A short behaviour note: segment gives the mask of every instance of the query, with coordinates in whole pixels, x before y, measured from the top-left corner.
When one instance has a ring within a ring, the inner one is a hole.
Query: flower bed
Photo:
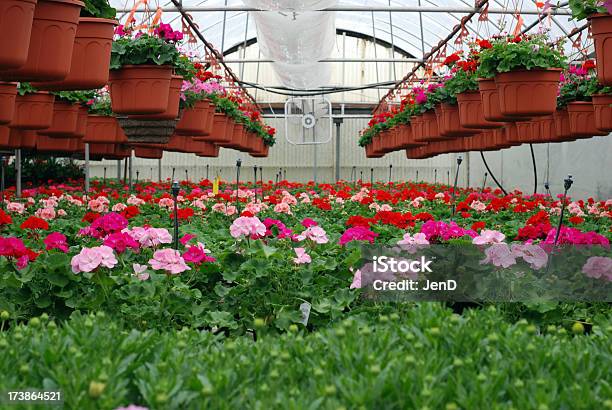
[[[562,203],[559,199],[541,195],[526,196],[516,190],[506,197],[496,190],[459,189],[455,202],[450,187],[415,183],[380,185],[272,183],[243,185],[237,194],[234,185],[223,185],[215,196],[211,181],[183,182],[177,199],[180,243],[175,251],[172,234],[174,201],[168,184],[140,183],[132,195],[120,184],[95,180],[86,198],[76,185],[48,186],[25,190],[23,199],[14,198],[11,190],[0,216],[0,324],[0,347],[16,345],[0,361],[0,383],[16,388],[50,383],[63,389],[71,408],[110,408],[135,403],[157,409],[170,402],[189,407],[197,399],[234,401],[237,406],[250,404],[272,391],[291,397],[302,370],[284,374],[272,359],[253,379],[250,372],[264,364],[259,353],[287,362],[311,360],[307,366],[318,379],[311,389],[337,405],[408,403],[405,398],[356,396],[339,383],[330,356],[335,349],[347,355],[367,340],[372,357],[352,359],[343,377],[358,377],[364,383],[379,381],[389,386],[391,374],[412,374],[409,380],[438,375],[448,366],[471,383],[481,375],[491,382],[490,393],[520,404],[509,384],[496,384],[492,371],[522,373],[521,380],[544,389],[539,372],[524,374],[529,362],[519,359],[514,369],[499,370],[499,364],[481,362],[495,350],[536,353],[553,366],[547,376],[561,380],[564,371],[606,381],[603,367],[570,368],[546,356],[545,343],[554,343],[559,358],[589,349],[594,357],[603,354],[600,343],[608,344],[610,307],[599,303],[526,303],[497,305],[499,310],[467,309],[465,304],[381,303],[361,297],[360,244],[395,245],[445,244],[506,245],[508,254],[482,253],[482,264],[494,267],[525,261],[542,268],[542,260],[526,257],[527,247],[553,243]],[[612,234],[612,201],[568,200],[566,221],[559,235],[559,244],[593,244],[604,255],[585,264],[576,281],[606,285],[612,280],[608,245]],[[442,404],[455,403],[463,409],[481,406],[452,389],[433,386],[414,403],[434,397]],[[199,357],[207,351],[206,360],[185,360],[198,368],[187,375],[175,355],[155,355],[172,344]],[[239,387],[228,380],[261,380],[248,396],[233,397],[229,392]],[[597,383],[580,397],[585,403],[598,402],[607,395]],[[235,353],[249,362],[230,379],[217,379],[231,368],[220,364],[240,362]],[[567,396],[542,396],[543,403],[555,408],[571,404]],[[414,341],[386,350],[384,340],[406,340],[408,333]],[[411,356],[392,365],[376,355]],[[76,333],[85,332],[78,347],[63,343]],[[118,353],[107,360],[99,352],[109,351],[112,342]],[[43,364],[33,359],[34,351],[52,358]],[[77,361],[68,361],[59,346],[70,350]],[[586,332],[592,336],[572,339],[567,334]],[[327,350],[317,344],[333,338]],[[77,363],[91,366],[80,374]],[[7,372],[7,368],[19,368],[19,374]],[[486,350],[472,349],[481,343]],[[304,320],[304,302],[309,313]],[[453,205],[457,212],[451,223]],[[298,353],[310,347],[312,353]]]

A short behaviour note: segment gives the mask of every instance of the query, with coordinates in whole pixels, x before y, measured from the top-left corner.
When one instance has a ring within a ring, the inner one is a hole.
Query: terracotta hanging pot
[[[269,146],[264,144],[264,146],[262,150],[255,153],[254,153],[249,154],[253,157],[260,158],[268,157],[269,153]],[[218,156],[218,152],[217,151],[217,155],[214,156]]]
[[[73,136],[75,138],[82,138],[86,135],[88,116],[88,110],[85,106],[80,106],[78,112],[77,127]]]
[[[509,143],[516,144],[520,145],[522,143],[520,138],[518,134],[518,130],[516,124],[517,123],[507,123],[505,128],[504,128],[506,139]]]
[[[80,11],[85,4],[77,0],[38,0],[34,13],[26,63],[16,69],[1,71],[0,78],[6,81],[56,81],[65,79],[70,70],[73,49]]]
[[[39,134],[52,137],[74,137],[77,130],[78,119],[79,115],[79,105],[59,100],[54,102],[53,119],[50,127],[40,131]]]
[[[366,157],[369,158],[379,158],[383,157],[384,154],[375,152],[374,148],[374,144],[373,141],[371,142],[365,146],[366,153]]]
[[[577,139],[588,138],[595,136],[601,136],[608,135],[608,133],[597,129],[595,125],[595,114],[592,102],[570,102],[567,107],[569,118],[570,133],[572,137]]]
[[[127,65],[118,70],[111,70],[109,79],[112,111],[117,114],[131,115],[154,114],[161,114],[167,110],[173,69],[172,66],[140,65]]]
[[[40,152],[55,153],[59,156],[68,156],[74,152],[75,152],[75,145],[73,141],[76,141],[76,139],[70,138],[53,138],[39,134],[37,138],[36,145],[36,149]]]
[[[198,141],[225,143],[229,142],[233,133],[233,126],[229,117],[222,113],[213,113],[212,117],[210,118],[212,126],[209,128],[210,130],[209,134],[205,135],[195,135],[194,138],[197,142]]]
[[[612,87],[612,16],[608,14],[594,14],[589,17],[592,35],[594,41],[597,64],[597,77],[600,84]]]
[[[380,146],[379,151],[384,154],[388,154],[391,150],[390,146],[392,145],[392,136],[390,131],[388,130],[384,130],[379,133],[380,142]]]
[[[176,133],[180,135],[203,136],[209,136],[212,123],[214,119],[214,109],[206,99],[195,103],[194,107],[184,110],[181,120],[177,123]]]
[[[37,136],[37,132],[33,130],[29,130],[9,129],[10,131],[7,148],[12,149],[33,150],[36,146]]]
[[[51,126],[53,117],[55,96],[45,92],[35,92],[37,93],[26,94],[22,96],[18,95],[15,102],[15,110],[12,121],[8,124],[10,128],[39,130],[47,128]]]
[[[429,111],[421,115],[422,120],[420,136],[414,139],[419,142],[424,142],[435,141],[439,136],[436,114],[432,111]]]
[[[530,121],[519,121],[515,123],[516,129],[516,134],[518,141],[512,138],[507,139],[512,143],[518,142],[525,143],[535,143],[540,142],[539,137],[539,127],[537,122],[529,120]]]
[[[118,130],[119,128],[116,118],[112,117],[96,115],[89,115],[87,119],[86,130],[83,142],[92,144],[97,143],[113,143],[117,141]]]
[[[27,60],[35,7],[37,0],[2,0],[0,3],[0,70],[15,69],[25,64]]]
[[[418,116],[411,117],[411,126],[412,130],[413,138],[415,142],[421,142],[419,141],[422,137],[423,133],[423,122],[422,115],[418,115]]]
[[[402,124],[398,126],[398,150],[405,149],[415,146],[419,146],[417,145],[421,144],[414,141],[412,133],[412,126],[407,124]]]
[[[33,86],[38,89],[56,91],[100,89],[108,83],[111,52],[114,29],[118,23],[116,20],[80,17],[78,25],[72,55],[70,68],[68,76],[63,80],[54,82],[34,83]]]
[[[517,70],[505,73],[496,74],[495,81],[499,95],[500,110],[502,115],[514,117],[529,117],[545,115],[551,115],[556,109],[556,104],[558,88],[560,80],[560,69],[540,69],[536,70]]]
[[[136,158],[155,159],[161,159],[163,155],[163,149],[153,148],[138,147],[134,148],[134,150]]]
[[[10,130],[8,127],[4,126],[0,126],[0,148],[5,149],[10,149],[9,145],[8,147],[10,135]]]
[[[555,122],[555,131],[556,135],[555,138],[555,142],[572,141],[576,140],[574,139],[571,134],[569,122],[569,115],[566,107],[561,109],[557,109],[553,115],[553,118]]]
[[[179,116],[180,94],[183,80],[182,76],[173,75],[171,78],[168,99],[168,104],[166,110],[159,114],[137,115],[129,115],[129,119],[142,120],[177,120]]]
[[[529,119],[528,117],[521,118],[517,117],[510,117],[502,115],[500,107],[499,97],[499,93],[494,79],[481,79],[478,79],[479,89],[481,97],[483,116],[486,121],[493,122],[506,122],[523,121]]]
[[[15,106],[15,102],[17,94],[17,83],[0,82],[0,125],[5,125],[11,122],[14,114]]]
[[[554,142],[557,136],[556,134],[556,130],[554,116],[550,114],[550,116],[537,117],[537,121],[539,129],[539,142],[545,143],[548,142]]]
[[[460,122],[460,114],[458,106],[444,103],[437,107],[436,108],[437,121],[439,134],[444,137],[465,137],[474,133],[475,132],[462,126]]]
[[[220,148],[216,144],[204,142],[200,142],[198,146],[200,150],[195,154],[200,157],[219,157]],[[251,153],[250,155],[253,156],[257,154],[262,154],[265,150],[265,156],[267,156],[267,150],[262,148],[262,151],[260,152]]]
[[[595,127],[599,130],[608,132],[612,131],[612,95],[598,94],[592,96],[592,103],[594,108],[595,122]]]
[[[497,122],[491,122],[486,120],[484,115],[482,98],[480,91],[472,91],[458,94],[457,97],[460,123],[462,127],[470,129],[483,129],[500,128],[504,124]]]

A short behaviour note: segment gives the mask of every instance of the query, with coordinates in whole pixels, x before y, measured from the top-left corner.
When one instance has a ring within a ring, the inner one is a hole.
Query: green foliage
[[[126,65],[170,65],[177,68],[177,74],[180,75],[186,74],[182,72],[186,64],[184,56],[181,56],[174,43],[168,42],[156,36],[147,34],[142,34],[139,38],[122,37],[114,41],[112,47],[110,70],[116,70]]]
[[[30,84],[32,83],[26,82],[20,82],[17,87],[17,91],[18,95],[23,96],[27,94],[35,93],[39,91]]]
[[[444,101],[449,102],[456,104],[456,95],[465,92],[474,91],[478,91],[478,78],[475,72],[460,69],[455,71],[453,77],[444,83],[444,90],[449,96],[450,101]]]
[[[85,105],[96,97],[96,90],[89,90],[87,91],[66,91],[52,92],[52,94],[56,96],[56,100],[60,100],[72,103],[76,103],[80,104]]]
[[[221,335],[186,328],[181,330],[134,330],[105,314],[75,315],[63,326],[45,316],[30,320],[29,324],[20,324],[12,318],[0,323],[7,332],[0,332],[0,384],[14,391],[31,387],[62,391],[66,409],[111,409],[135,404],[153,409],[245,408],[337,408],[534,409],[589,409],[610,408],[612,369],[604,364],[610,362],[610,317],[600,317],[587,335],[577,332],[580,322],[569,322],[561,326],[541,327],[525,321],[508,324],[497,309],[470,311],[460,317],[435,303],[388,306],[386,311],[374,315],[354,314],[330,328],[314,334],[305,334],[299,326],[280,336],[266,335],[269,324],[257,322],[255,342],[252,335],[225,341]],[[232,318],[211,311],[217,322],[226,325]]]
[[[572,12],[572,18],[576,20],[582,20],[589,17],[591,15],[598,13],[608,13],[608,10],[604,6],[600,5],[601,1],[599,0],[569,0],[569,6]]]
[[[557,68],[564,68],[566,65],[566,57],[558,50],[547,43],[547,37],[543,35],[501,38],[492,42],[492,47],[481,51],[479,59],[479,67],[477,71],[478,77],[483,78],[492,78],[499,73],[509,72],[515,70],[527,70]]]
[[[108,0],[84,0],[85,6],[81,11],[81,17],[92,17],[97,18],[112,19],[116,18],[116,9],[110,6]]]

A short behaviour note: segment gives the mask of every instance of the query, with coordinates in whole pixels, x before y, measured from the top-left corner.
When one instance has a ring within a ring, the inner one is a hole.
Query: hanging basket
[[[523,143],[535,143],[540,142],[539,135],[539,127],[537,122],[529,120],[530,121],[519,121],[515,123],[516,131],[516,138],[508,138],[509,142],[516,143],[518,142]]]
[[[256,152],[249,154],[253,157],[258,158],[263,158],[268,157],[269,153],[269,146],[264,144],[263,148],[260,150]]]
[[[108,83],[111,52],[114,28],[119,23],[115,20],[96,18],[80,18],[76,34],[72,55],[71,64],[68,76],[62,81],[39,83],[33,83],[34,87],[41,90],[57,91],[98,89],[103,87]]]
[[[374,148],[374,138],[373,141],[365,146],[366,153],[366,157],[369,158],[380,158],[384,156],[385,155],[381,153],[377,153]]]
[[[184,110],[182,117],[178,124],[177,123],[176,133],[180,135],[188,135],[202,137],[210,135],[213,127],[214,117],[214,105],[210,104],[208,100],[197,101],[194,107]]]
[[[593,136],[601,136],[608,135],[608,133],[597,129],[595,125],[595,114],[592,102],[570,102],[567,107],[569,118],[569,123],[570,133],[572,137],[578,139],[589,138]]]
[[[589,17],[592,35],[594,41],[597,64],[597,77],[600,84],[607,86],[612,86],[612,16],[608,14],[594,14]]]
[[[503,124],[494,122],[487,121],[484,116],[483,105],[480,91],[472,91],[470,92],[464,92],[456,95],[458,104],[459,116],[459,120],[462,127],[470,129],[486,129],[499,128],[503,126]]]
[[[78,112],[77,127],[73,136],[75,138],[83,138],[86,134],[88,118],[88,110],[86,107],[80,106]]]
[[[15,83],[0,82],[0,125],[5,125],[11,122],[14,114],[15,106],[15,102],[17,94],[17,84]]]
[[[35,149],[36,145],[37,137],[37,132],[33,130],[29,130],[9,129],[9,133],[8,142],[4,148],[15,150],[13,149],[31,150]]]
[[[39,130],[45,129],[51,126],[53,117],[55,96],[45,92],[38,92],[16,97],[13,119],[9,125],[10,128]]]
[[[547,116],[539,117],[534,121],[538,123],[539,137],[539,142],[544,143],[553,142],[557,139],[554,115]]]
[[[493,122],[509,122],[525,120],[529,118],[510,117],[502,115],[499,100],[499,93],[494,79],[484,79],[478,79],[479,91],[481,98],[483,116],[486,121]]]
[[[555,142],[573,141],[576,139],[572,137],[572,135],[570,130],[569,115],[566,107],[561,109],[557,109],[553,115],[553,118],[555,122]]]
[[[119,70],[114,70],[110,72],[110,90],[112,111],[117,114],[129,115],[160,114],[167,111],[173,67],[169,66],[141,65],[129,65],[123,67]]]
[[[158,148],[135,147],[134,150],[135,155],[137,158],[154,159],[161,159],[163,155],[163,150]]]
[[[612,95],[598,94],[592,96],[592,103],[594,108],[595,122],[595,126],[598,130],[608,132],[612,131]]]
[[[7,81],[56,81],[65,79],[70,71],[74,43],[80,11],[84,4],[77,0],[38,0],[34,13],[28,52],[27,61],[17,69],[0,72],[0,79]]]
[[[88,115],[87,119],[86,130],[83,140],[84,143],[112,143],[116,142],[120,131],[117,120],[113,117],[97,115]]]
[[[118,117],[117,120],[126,137],[128,142],[133,143],[145,143],[164,144],[168,143],[176,128],[177,120],[141,120],[124,117]]]
[[[79,113],[79,105],[57,100],[54,104],[52,124],[49,128],[39,131],[39,134],[51,137],[74,137],[76,133],[77,129]]]
[[[412,137],[414,141],[418,143],[421,138],[423,134],[423,120],[421,115],[411,117],[411,121]]]
[[[165,111],[159,114],[139,115],[129,115],[129,119],[148,120],[174,120],[179,118],[180,93],[183,80],[181,76],[177,76],[173,75],[171,78],[168,99],[168,104]]]
[[[474,131],[465,128],[461,125],[459,109],[457,105],[443,103],[436,107],[435,111],[437,116],[437,121],[439,134],[443,137],[465,137],[474,134]]]
[[[0,70],[12,69],[16,69],[24,65],[27,60],[35,7],[37,0],[2,0],[0,3]]]
[[[36,141],[36,150],[40,152],[50,153],[54,153],[58,156],[69,156],[77,151],[78,144],[77,146],[78,139],[70,138],[53,138],[39,134]]]
[[[433,111],[429,111],[421,115],[422,121],[420,125],[421,129],[419,138],[415,138],[416,141],[421,142],[425,142],[434,141],[439,138],[438,126],[437,121],[436,115]]]
[[[230,141],[232,136],[233,123],[231,121],[224,113],[214,113],[214,111],[210,119],[211,123],[208,134],[198,134],[193,136],[196,141],[201,141],[215,143],[226,143]]]
[[[495,81],[499,97],[501,115],[513,117],[531,117],[552,114],[556,109],[557,93],[560,80],[560,69],[540,69],[536,70],[518,70],[505,73],[496,74]]]

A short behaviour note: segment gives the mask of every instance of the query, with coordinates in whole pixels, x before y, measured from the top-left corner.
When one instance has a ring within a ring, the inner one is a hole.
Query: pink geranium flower
[[[546,265],[548,261],[548,255],[543,248],[538,245],[532,244],[514,244],[511,246],[511,250],[514,256],[518,258],[523,258],[525,262],[529,263],[532,269],[540,269]]]
[[[209,256],[210,250],[206,249],[203,243],[199,242],[197,245],[189,246],[183,254],[183,258],[186,262],[193,263],[196,265],[199,265],[205,262],[214,262],[217,260],[213,257]]]
[[[73,273],[87,272],[91,272],[101,266],[111,269],[115,267],[118,262],[111,248],[102,244],[102,246],[91,248],[83,248],[79,254],[74,256],[71,261],[71,265]]]
[[[138,250],[140,246],[138,242],[131,236],[125,232],[116,232],[107,236],[104,241],[103,244],[110,247],[120,254],[124,252],[129,248],[133,250]]]
[[[480,261],[480,264],[493,264],[494,266],[506,268],[516,264],[516,257],[512,252],[508,244],[504,243],[496,243],[487,248],[485,251],[486,258]]]
[[[312,260],[310,256],[306,253],[305,249],[300,247],[301,248],[295,248],[294,250],[296,254],[297,257],[293,258],[294,263],[299,264],[307,264],[311,263]]]
[[[608,257],[594,256],[590,257],[582,268],[582,271],[587,277],[599,279],[600,278],[612,281],[612,258]]]
[[[46,246],[46,250],[58,249],[67,254],[69,248],[68,247],[67,240],[66,236],[58,232],[53,232],[46,237],[43,241]]]
[[[326,232],[322,227],[318,226],[311,226],[295,238],[299,241],[302,241],[306,239],[309,239],[318,244],[325,244],[329,242]]]
[[[430,244],[426,237],[424,233],[416,233],[412,237],[410,233],[406,233],[403,237],[404,238],[396,243],[400,245],[401,249],[413,254],[421,248],[425,246]]]
[[[480,235],[473,238],[472,243],[476,245],[482,245],[500,243],[505,239],[505,235],[499,231],[491,230],[487,230],[485,229],[480,232]]]
[[[354,241],[366,241],[372,244],[377,236],[379,236],[379,234],[372,231],[368,228],[363,226],[356,226],[348,229],[341,236],[339,241],[340,245],[344,245],[349,242]]]
[[[362,285],[361,280],[362,280],[361,276],[361,272],[359,269],[354,272],[354,273],[353,279],[349,289],[358,289],[362,287]],[[352,267],[351,270],[352,272]]]
[[[162,244],[167,244],[172,243],[172,237],[167,229],[163,228],[141,227],[137,227],[126,231],[130,236],[140,243],[141,246],[147,248],[156,247]]]
[[[162,249],[155,251],[152,259],[149,260],[149,263],[154,270],[164,270],[171,274],[178,274],[191,269],[186,265],[185,261],[178,251],[173,249]]]
[[[230,232],[231,236],[237,239],[245,236],[254,239],[260,238],[266,236],[266,226],[256,217],[239,217],[234,221],[230,227]]]

